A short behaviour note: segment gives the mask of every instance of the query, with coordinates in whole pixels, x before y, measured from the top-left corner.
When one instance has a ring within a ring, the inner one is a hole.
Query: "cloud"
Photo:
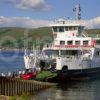
[[[13,5],[17,8],[19,9],[26,10],[30,10],[43,11],[47,11],[51,9],[51,6],[46,3],[45,0],[4,0],[5,1],[12,4]],[[3,1],[3,0],[2,0],[2,1]]]
[[[46,11],[50,9],[50,5],[46,4],[44,0],[22,0],[17,6],[17,8],[24,9],[32,9],[42,11]]]
[[[95,28],[100,28],[100,17],[98,17],[85,21],[85,24],[84,25],[88,28],[92,28],[90,29]]]
[[[89,29],[100,28],[100,17],[95,17],[95,18],[88,20],[80,20],[75,22],[78,23],[81,25],[85,26],[85,28]]]
[[[46,20],[36,20],[35,18],[35,20],[28,17],[8,17],[0,16],[0,27],[19,27],[32,28],[43,27],[48,26],[50,22]]]
[[[52,22],[51,21],[39,19],[40,20],[36,19],[38,20],[34,19],[29,18],[31,17],[8,17],[0,16],[0,27],[19,27],[34,28],[41,27],[50,26],[48,25]],[[100,28],[100,17],[98,17],[88,20],[81,20],[79,23],[85,26],[87,27],[85,28],[90,28],[91,29],[96,28]]]

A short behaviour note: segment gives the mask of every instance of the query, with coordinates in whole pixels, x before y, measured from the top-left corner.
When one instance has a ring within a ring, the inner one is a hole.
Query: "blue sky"
[[[64,16],[69,17],[74,17],[74,14],[72,10],[75,5],[80,4],[82,9],[82,18],[87,19],[93,18],[97,16],[100,16],[100,0],[45,0],[46,4],[50,5],[51,7],[52,8],[47,11],[36,11],[32,9],[25,10],[19,9],[15,7],[14,6],[13,4],[6,2],[2,2],[1,0],[0,7],[0,15],[3,16],[11,16],[9,17],[16,16],[25,16],[23,17],[27,16],[32,18],[41,19],[49,19],[57,17],[66,17]]]
[[[60,18],[64,17],[63,18],[67,17],[71,18],[75,18],[75,13],[73,13],[73,7],[75,7],[75,5],[80,4],[82,9],[82,19],[88,19],[86,20],[92,19],[98,17],[100,17],[100,0],[0,0],[0,16],[2,16],[1,19],[6,18],[13,19],[13,17],[19,17],[17,18],[22,17],[20,18],[25,17],[23,18],[28,17],[31,19],[36,20],[51,20],[56,18]]]

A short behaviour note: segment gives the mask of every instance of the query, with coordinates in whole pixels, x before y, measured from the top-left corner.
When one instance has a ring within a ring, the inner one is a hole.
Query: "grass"
[[[47,78],[50,77],[58,75],[55,73],[53,73],[49,71],[42,71],[36,76],[36,80],[41,81],[42,81]]]
[[[9,97],[9,100],[31,100],[31,96],[29,95],[24,94],[20,96],[13,96]]]
[[[26,94],[21,95],[19,96],[20,95],[16,96],[0,96],[0,100],[31,100],[31,96]]]

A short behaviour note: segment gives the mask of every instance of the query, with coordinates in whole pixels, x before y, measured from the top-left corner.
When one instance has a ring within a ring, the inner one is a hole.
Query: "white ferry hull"
[[[57,64],[58,64],[56,68],[58,72],[58,76],[60,76],[57,78],[67,80],[72,79],[79,80],[91,78],[95,78],[99,76],[100,76],[100,58],[96,58],[92,59],[93,60],[87,59],[81,60],[81,58],[79,59],[80,58],[76,59],[69,59],[69,60],[65,58],[61,59],[63,58],[57,60]]]

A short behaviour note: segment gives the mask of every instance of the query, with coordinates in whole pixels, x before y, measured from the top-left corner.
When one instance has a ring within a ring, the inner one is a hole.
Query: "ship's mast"
[[[73,10],[76,14],[76,19],[79,20],[81,19],[81,9],[80,4],[79,4],[75,6]]]

